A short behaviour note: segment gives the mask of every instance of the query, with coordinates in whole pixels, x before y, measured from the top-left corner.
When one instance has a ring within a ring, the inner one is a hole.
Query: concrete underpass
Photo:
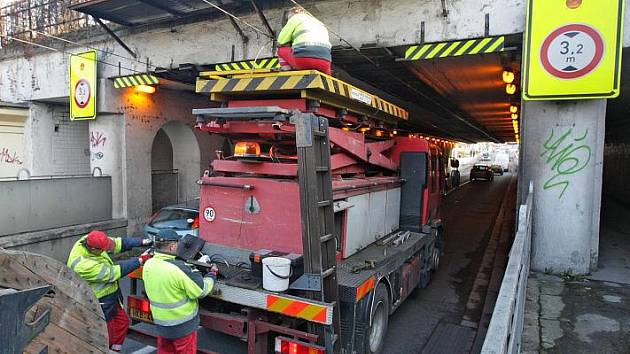
[[[479,353],[500,287],[516,225],[517,206],[526,201],[528,184],[534,184],[534,206],[531,266],[533,272],[529,287],[524,350],[535,352],[597,351],[598,347],[578,334],[573,325],[586,317],[587,326],[613,328],[601,336],[589,338],[614,352],[623,347],[607,346],[630,335],[626,319],[613,313],[629,314],[630,237],[627,224],[630,195],[630,125],[628,121],[630,60],[628,47],[623,49],[621,96],[617,99],[536,102],[521,100],[523,35],[526,5],[505,0],[432,2],[409,0],[399,2],[330,0],[305,2],[305,6],[339,36],[332,36],[334,76],[408,109],[411,119],[400,123],[398,132],[435,140],[445,150],[449,182],[455,168],[450,165],[454,143],[519,143],[519,154],[512,161],[509,172],[490,181],[469,181],[470,168],[479,161],[479,155],[461,161],[461,186],[448,192],[441,207],[446,243],[444,257],[428,288],[418,289],[391,315],[383,353]],[[0,178],[25,185],[18,189],[0,185],[2,209],[11,210],[19,198],[22,204],[3,219],[6,229],[0,231],[0,247],[45,253],[63,261],[72,242],[94,227],[119,235],[136,235],[159,207],[198,197],[197,179],[221,151],[232,149],[223,139],[194,130],[191,109],[212,106],[207,96],[194,93],[197,75],[226,63],[273,57],[270,39],[239,21],[235,23],[213,9],[162,9],[135,0],[130,11],[121,10],[113,0],[78,5],[73,13],[101,17],[109,24],[129,51],[94,22],[68,34],[71,44],[48,38],[27,39],[62,51],[58,52],[28,43],[6,42],[0,56]],[[69,122],[67,71],[68,53],[85,50],[84,45],[106,51],[99,69],[98,120]],[[263,30],[277,33],[287,3],[265,0],[262,15],[252,10],[249,2],[219,1],[240,19]],[[71,207],[39,217],[35,201],[20,199],[18,191],[36,194],[27,183],[29,178],[46,180],[56,192],[45,195],[49,203],[93,205],[89,208]],[[155,95],[140,95],[129,89],[114,89],[113,79],[133,71],[159,76],[161,82]],[[199,346],[218,353],[247,353],[247,344],[235,338],[203,330]],[[558,170],[557,149],[585,145],[589,155],[574,156],[584,167],[566,177]],[[597,299],[611,291],[622,300],[572,305],[570,292],[602,287]],[[551,318],[533,299],[538,296],[567,304],[565,312]],[[122,351],[128,354],[155,353],[154,347],[128,339]],[[513,74],[514,92],[506,92],[505,72]],[[31,222],[15,222],[23,211]],[[630,45],[630,37],[626,33],[624,46]]]

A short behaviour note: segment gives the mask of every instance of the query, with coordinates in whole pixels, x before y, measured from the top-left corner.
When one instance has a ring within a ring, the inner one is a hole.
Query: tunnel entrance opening
[[[620,98],[607,101],[606,116],[606,131],[604,145],[604,151],[602,185],[602,194],[599,242],[598,253],[598,270],[593,273],[593,279],[609,281],[626,284],[630,284],[630,255],[630,188],[628,184],[628,177],[630,173],[630,122],[627,118],[628,97],[630,97],[630,87],[626,84],[627,80],[622,80]],[[630,50],[626,47],[623,51],[622,78],[630,72]]]

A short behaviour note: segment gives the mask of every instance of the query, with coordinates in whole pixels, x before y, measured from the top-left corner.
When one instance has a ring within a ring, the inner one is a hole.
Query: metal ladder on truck
[[[340,322],[338,288],[336,269],[336,239],[333,233],[334,227],[334,215],[330,155],[330,145],[328,133],[328,120],[311,113],[297,113],[291,116],[296,128],[296,143],[298,155],[298,174],[302,227],[304,267],[304,278],[310,279],[309,284],[305,289],[309,289],[311,298],[328,303],[334,304],[332,325],[322,325],[309,323],[309,332],[318,334],[320,338],[324,338],[324,344],[327,353],[339,353],[341,347],[339,338],[340,330]]]

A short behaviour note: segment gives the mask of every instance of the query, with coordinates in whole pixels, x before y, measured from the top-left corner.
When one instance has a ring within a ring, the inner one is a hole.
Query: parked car
[[[494,177],[494,173],[490,166],[486,165],[474,165],[471,170],[470,175],[470,180],[473,181],[477,179],[485,179],[489,181],[493,181]]]
[[[494,164],[490,166],[492,170],[494,173],[499,175],[503,175],[504,171],[504,169],[501,165],[497,164]]]
[[[184,236],[190,234],[198,236],[199,220],[199,199],[164,207],[155,213],[144,227],[144,236],[153,239],[161,229],[169,229],[173,230],[180,236]]]

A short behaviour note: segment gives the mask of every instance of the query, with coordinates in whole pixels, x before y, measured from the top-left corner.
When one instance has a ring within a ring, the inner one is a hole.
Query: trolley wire
[[[255,31],[267,37],[274,39],[274,36],[273,36],[266,32],[250,24],[246,21],[240,18],[225,10],[217,5],[214,4],[207,0],[201,0],[205,3],[220,11],[221,12],[230,17],[236,21],[240,22],[245,25],[249,27]]]
[[[71,56],[81,56],[80,54],[72,53],[62,49],[55,48],[41,44],[25,40],[10,36],[6,36],[7,39],[23,43],[24,44],[31,45],[57,52],[70,55]],[[125,67],[120,65],[107,62],[102,60],[96,59],[95,61],[106,65],[130,71],[136,73],[145,73],[147,72],[137,70],[132,68]]]

